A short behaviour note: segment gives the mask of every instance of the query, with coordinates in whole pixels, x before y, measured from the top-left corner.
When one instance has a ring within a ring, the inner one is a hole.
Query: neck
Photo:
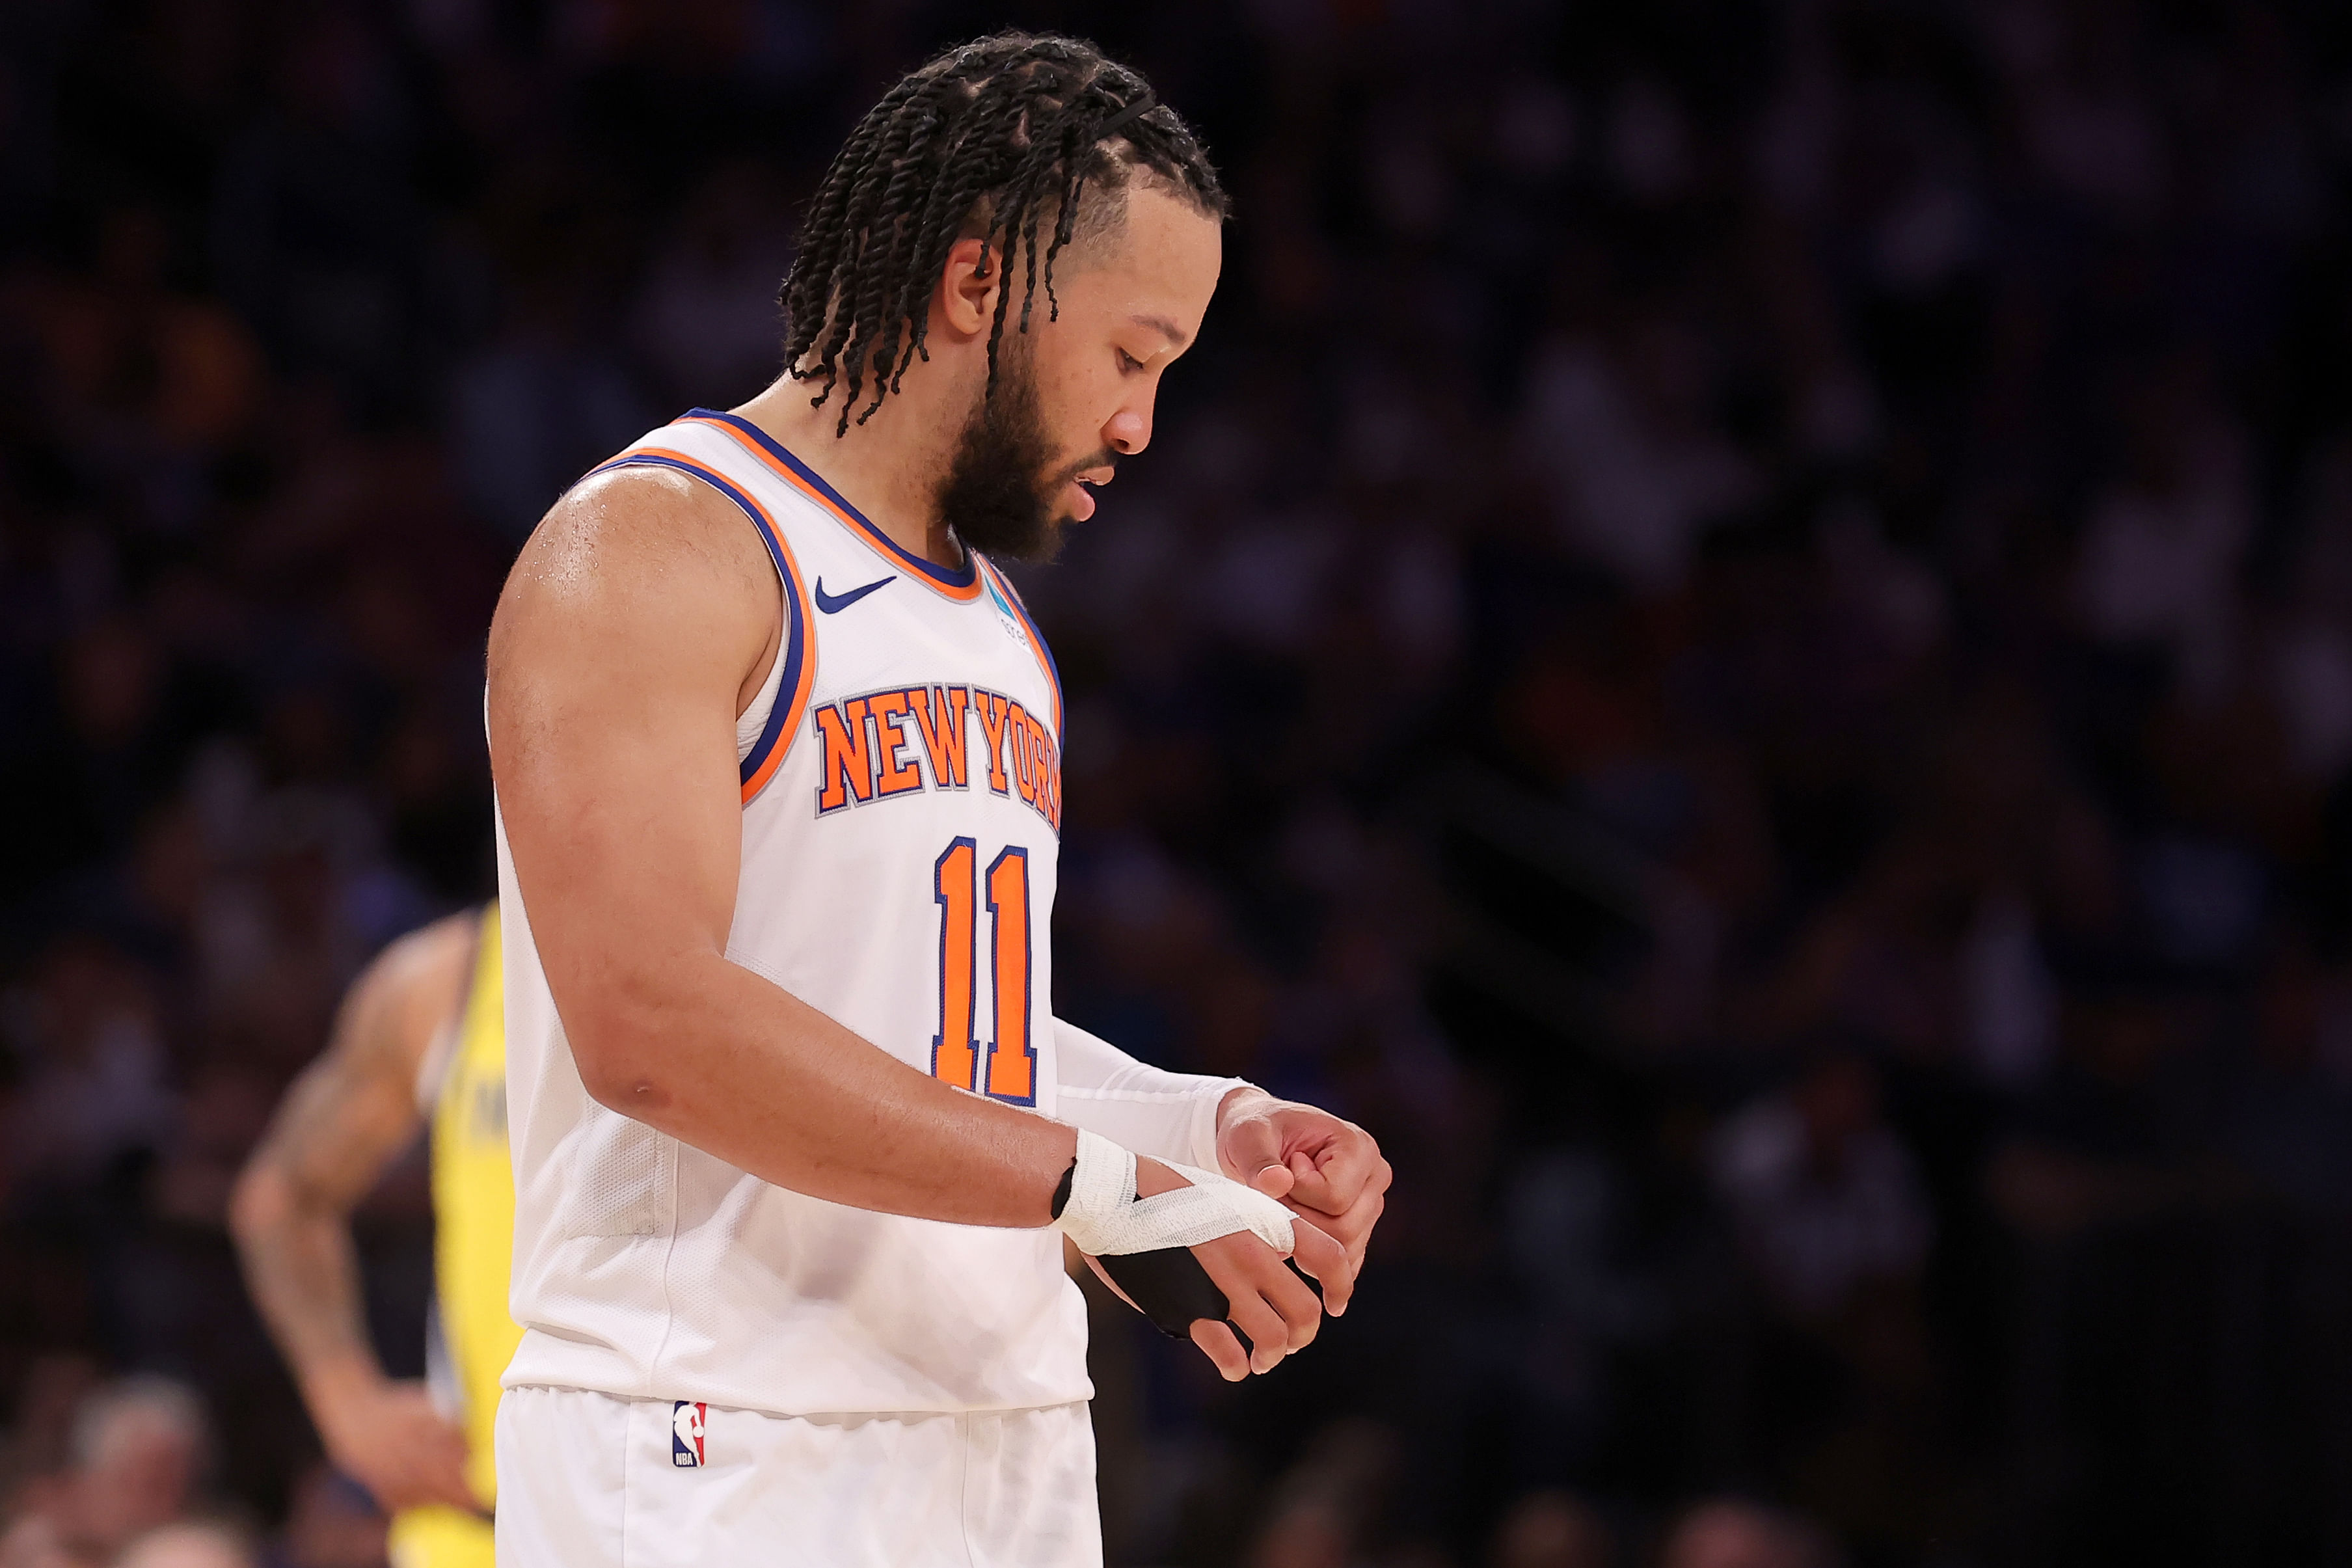
[[[950,411],[944,385],[916,384],[946,382],[946,377],[908,377],[864,426],[855,416],[870,398],[870,390],[860,393],[846,433],[837,433],[845,392],[839,386],[820,408],[810,406],[818,384],[784,376],[732,411],[770,435],[823,479],[903,550],[946,567],[961,567],[965,556],[938,510],[939,485],[946,471],[951,433],[961,428],[964,416]]]

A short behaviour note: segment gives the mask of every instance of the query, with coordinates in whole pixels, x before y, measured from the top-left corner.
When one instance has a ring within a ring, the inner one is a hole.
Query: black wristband
[[[1053,1219],[1057,1221],[1062,1215],[1071,1196],[1074,1178],[1077,1162],[1075,1155],[1069,1166],[1063,1173],[1053,1193],[1050,1202],[1050,1213]]]

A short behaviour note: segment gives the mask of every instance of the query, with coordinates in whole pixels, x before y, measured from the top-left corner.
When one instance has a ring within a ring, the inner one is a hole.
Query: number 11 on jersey
[[[1008,846],[990,864],[983,878],[976,877],[977,846],[970,837],[957,837],[934,864],[934,898],[940,910],[940,1026],[933,1041],[932,1074],[942,1080],[1021,1104],[1035,1103],[1034,1051],[1030,1037],[1033,1010],[1028,850]],[[975,1036],[977,978],[975,972],[977,912],[983,892],[991,923],[988,970],[996,1038],[987,1047],[985,1088],[979,1079],[982,1051]]]

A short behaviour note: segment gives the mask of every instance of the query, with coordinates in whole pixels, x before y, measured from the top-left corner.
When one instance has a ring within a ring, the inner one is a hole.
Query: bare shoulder
[[[354,1049],[382,1058],[387,1069],[412,1078],[436,1033],[462,1004],[478,941],[480,911],[471,910],[439,920],[399,938],[383,949],[353,983],[349,1005],[353,1027],[347,1031]]]
[[[730,587],[750,601],[761,604],[773,597],[772,571],[755,531],[735,504],[707,483],[671,469],[646,466],[608,471],[584,479],[557,501],[525,544],[512,570],[499,609],[501,621],[533,609],[591,605],[617,595],[681,594],[726,597]]]
[[[366,968],[359,984],[378,985],[386,994],[404,998],[419,995],[450,996],[466,981],[479,939],[481,910],[474,909],[438,919],[390,942]]]
[[[761,668],[778,633],[779,598],[773,568],[755,528],[732,501],[704,482],[668,469],[650,467],[613,470],[586,479],[558,501],[527,542],[509,577],[492,622],[488,663],[494,772],[499,763],[501,735],[543,734],[548,725],[580,714],[571,699],[588,699],[592,710],[612,712],[616,692],[651,700],[704,689],[731,701],[750,671]]]
[[[768,667],[782,630],[782,603],[774,570],[755,524],[714,488],[683,475],[648,467],[594,475],[560,500],[526,545],[504,588],[488,637],[487,715],[492,774],[519,858],[541,826],[563,841],[581,831],[585,809],[626,801],[649,810],[656,795],[674,805],[680,779],[694,779],[737,798],[735,723]]]

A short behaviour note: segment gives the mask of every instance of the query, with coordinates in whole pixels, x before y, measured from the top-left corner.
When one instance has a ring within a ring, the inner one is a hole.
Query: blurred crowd
[[[1093,35],[1203,128],[1237,200],[1223,285],[1200,348],[1170,376],[1155,436],[1055,567],[1021,574],[1069,688],[1057,1011],[1164,1065],[1248,1077],[1370,1125],[1399,1172],[1355,1310],[1275,1376],[1235,1389],[1097,1301],[1097,1426],[1111,1561],[1200,1568],[1753,1568],[2352,1562],[2352,16],[2320,0],[1211,1],[1169,7],[909,0],[16,0],[0,9],[0,1564],[362,1568],[382,1554],[369,1500],[328,1470],[238,1284],[222,1224],[229,1180],[359,964],[393,934],[489,892],[480,651],[500,572],[542,509],[583,468],[688,405],[734,403],[771,378],[796,207],[856,114],[935,47],[1012,22]],[[430,1215],[411,1159],[362,1211],[372,1318],[394,1371],[420,1361]]]

